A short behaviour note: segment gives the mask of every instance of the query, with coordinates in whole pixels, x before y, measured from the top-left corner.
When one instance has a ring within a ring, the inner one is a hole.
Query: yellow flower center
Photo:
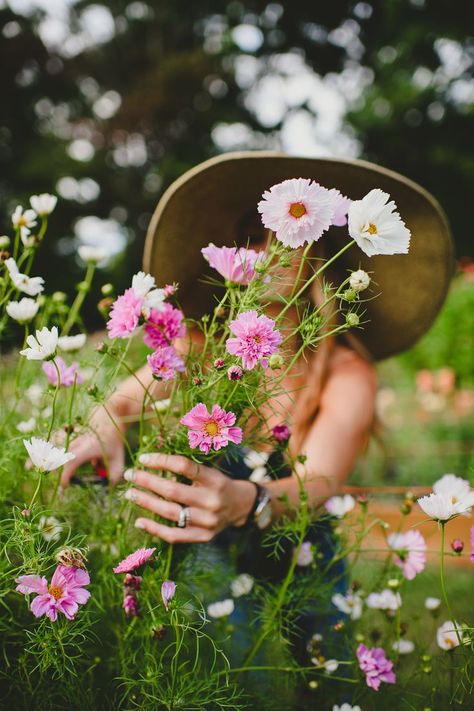
[[[18,226],[26,226],[26,221],[24,216],[22,216],[18,218]]]
[[[219,432],[219,427],[216,422],[212,421],[209,421],[205,426],[205,430],[208,435],[212,437],[216,436]]]
[[[54,600],[58,600],[61,598],[63,591],[61,587],[57,586],[52,586],[48,588],[49,593],[56,599]]]
[[[293,217],[297,219],[301,218],[305,213],[306,215],[306,209],[303,203],[299,202],[297,203],[292,203],[290,206],[289,210],[289,214]]]
[[[371,223],[369,223],[369,224],[366,231],[370,234],[372,235],[377,233],[377,228],[375,224]]]
[[[458,498],[456,496],[452,496],[451,498],[451,502],[453,505],[457,503],[458,503]]]
[[[446,644],[452,648],[454,648],[456,645],[455,641],[453,639],[444,637],[446,638],[445,639]]]

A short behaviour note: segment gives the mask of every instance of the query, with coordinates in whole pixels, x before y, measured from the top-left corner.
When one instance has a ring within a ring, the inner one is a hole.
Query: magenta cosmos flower
[[[264,315],[258,316],[256,311],[252,310],[241,314],[229,324],[229,329],[236,337],[227,339],[226,348],[229,353],[242,358],[242,367],[247,370],[252,370],[259,361],[265,369],[268,364],[268,357],[278,351],[278,347],[282,340],[281,332],[274,329],[275,322]]]
[[[110,338],[128,338],[138,326],[144,302],[144,298],[136,294],[133,288],[128,288],[123,294],[117,298],[112,307],[109,316],[109,320],[106,325]]]
[[[404,533],[395,533],[388,536],[388,544],[395,552],[395,557],[394,562],[403,572],[404,577],[408,580],[412,580],[417,574],[423,571],[426,563],[426,543],[421,533],[416,530],[411,530]]]
[[[203,248],[201,252],[212,268],[219,272],[226,280],[237,284],[248,285],[255,275],[254,267],[257,260],[264,257],[263,253],[258,253],[254,250],[245,248],[227,247],[217,247],[211,242],[207,247]]]
[[[83,378],[77,371],[79,367],[78,363],[74,362],[68,367],[65,362],[60,356],[56,356],[54,360],[58,367],[60,375],[60,387],[68,387],[73,385],[75,379],[77,384],[83,383]],[[52,385],[57,386],[58,382],[58,374],[52,361],[43,362],[42,368],[48,380]]]
[[[18,584],[16,590],[25,595],[32,593],[37,593],[31,604],[30,609],[36,617],[47,616],[54,622],[59,611],[71,620],[75,618],[79,604],[85,604],[90,596],[90,592],[83,587],[90,583],[90,577],[86,570],[59,565],[53,575],[49,586],[46,578],[38,575],[27,575],[21,576],[14,581]]]
[[[150,367],[154,376],[159,379],[164,380],[169,380],[173,378],[177,372],[184,372],[185,368],[185,365],[181,357],[180,357],[173,346],[165,346],[164,347],[160,347],[152,354],[147,357],[148,364]]]
[[[113,569],[113,572],[117,574],[122,573],[129,573],[143,565],[148,561],[155,551],[155,547],[151,548],[141,548],[130,554]]]
[[[236,417],[234,413],[225,411],[217,404],[213,405],[211,414],[203,403],[199,403],[188,412],[179,422],[189,428],[188,439],[191,448],[198,448],[207,455],[212,447],[217,451],[226,446],[231,441],[238,444],[242,441],[242,429],[239,427],[233,427]]]
[[[151,348],[156,349],[162,346],[169,346],[174,339],[186,336],[186,327],[183,321],[184,316],[181,310],[174,307],[170,303],[165,303],[162,310],[152,309],[146,321],[144,339],[145,344]]]
[[[365,675],[367,685],[374,690],[378,691],[382,682],[393,684],[396,683],[396,677],[392,669],[394,664],[387,659],[383,648],[368,648],[363,644],[359,644],[356,652],[360,668]]]
[[[306,242],[310,244],[318,239],[332,224],[342,197],[339,191],[331,191],[308,179],[299,178],[284,181],[271,187],[269,191],[265,191],[257,207],[265,227],[275,232],[277,239],[285,245],[294,248],[300,247]]]

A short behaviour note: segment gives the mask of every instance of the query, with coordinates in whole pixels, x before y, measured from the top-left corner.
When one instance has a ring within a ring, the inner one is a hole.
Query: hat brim
[[[361,268],[372,273],[379,296],[367,302],[365,318],[369,320],[357,334],[375,360],[379,360],[408,349],[428,330],[444,302],[454,269],[453,241],[444,212],[434,198],[419,185],[399,174],[368,162],[294,157],[272,152],[254,152],[226,153],[209,160],[188,171],[168,188],[158,203],[147,233],[143,259],[144,269],[155,276],[158,284],[179,282],[179,301],[187,317],[198,318],[210,310],[215,302],[215,289],[202,281],[204,275],[215,276],[199,250],[210,242],[218,246],[244,244],[247,236],[242,235],[242,225],[249,216],[258,217],[257,206],[263,192],[275,184],[290,178],[310,178],[328,188],[336,188],[353,200],[360,199],[375,187],[389,193],[412,236],[408,254],[367,256],[355,245],[337,261],[339,275],[347,276],[347,270]],[[328,257],[348,242],[347,228],[331,228],[330,232],[322,236]]]

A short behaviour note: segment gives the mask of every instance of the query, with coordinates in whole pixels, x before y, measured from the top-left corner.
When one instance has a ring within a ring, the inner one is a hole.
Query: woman
[[[258,488],[250,479],[249,457],[223,458],[218,467],[199,465],[186,457],[155,452],[141,457],[142,468],[125,472],[125,478],[134,485],[126,494],[143,510],[134,525],[151,535],[173,544],[211,542],[221,564],[240,529],[248,532],[247,546],[238,560],[238,570],[277,580],[285,571],[285,560],[273,561],[259,548],[261,530],[294,510],[300,499],[299,479],[303,481],[311,508],[318,506],[342,487],[367,443],[374,423],[376,387],[374,361],[410,347],[431,324],[445,297],[452,269],[452,248],[449,230],[435,201],[418,186],[391,172],[365,163],[299,159],[257,152],[222,156],[193,169],[171,186],[160,201],[148,232],[143,267],[163,283],[179,282],[180,301],[187,316],[198,317],[213,307],[213,289],[198,280],[205,267],[199,250],[210,241],[221,245],[260,240],[254,229],[252,209],[265,189],[285,179],[301,175],[311,177],[327,187],[334,186],[354,199],[379,186],[393,197],[413,236],[409,255],[370,258],[353,250],[337,263],[332,276],[341,282],[349,267],[372,271],[381,295],[367,306],[369,325],[358,338],[327,338],[312,357],[301,358],[283,384],[283,394],[268,405],[265,417],[268,431],[285,420],[291,430],[289,449],[293,456],[305,455],[291,470],[278,452],[268,452],[267,467],[272,479]],[[155,399],[167,397],[166,385],[153,383],[149,367],[124,381],[107,402],[107,413],[102,407],[94,413],[90,427],[98,432],[101,443],[93,434],[77,438],[70,447],[77,457],[64,468],[62,483],[66,487],[80,464],[107,455],[110,480],[117,483],[124,471],[124,453],[120,435],[110,419],[110,413],[122,425],[140,415],[144,387],[152,386]],[[329,558],[335,549],[330,524],[313,525],[308,536],[323,558]],[[308,613],[298,657],[308,638],[323,622]],[[186,477],[190,485],[158,476],[161,469]],[[341,235],[331,234],[329,258],[340,246]],[[334,581],[343,581],[345,571],[340,567],[333,571]],[[267,315],[274,318],[282,305],[274,303]],[[295,263],[287,281],[292,285],[298,269]],[[311,301],[319,302],[319,292],[312,290]],[[290,315],[296,325],[297,312]],[[154,521],[156,513],[163,521]],[[287,559],[292,547],[286,547]]]

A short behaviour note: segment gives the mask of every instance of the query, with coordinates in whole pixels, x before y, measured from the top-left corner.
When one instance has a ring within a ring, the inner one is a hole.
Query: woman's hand
[[[137,518],[135,526],[170,543],[209,542],[215,535],[228,526],[243,526],[255,501],[256,489],[252,483],[244,480],[233,480],[215,468],[199,464],[184,456],[161,454],[144,454],[139,457],[139,462],[148,468],[168,471],[184,476],[191,481],[192,485],[177,482],[143,470],[127,470],[124,478],[142,489],[133,488],[127,491],[126,496],[138,505],[172,522],[177,522],[183,506],[189,507],[190,518],[186,527],[182,528],[158,523],[148,518]]]

